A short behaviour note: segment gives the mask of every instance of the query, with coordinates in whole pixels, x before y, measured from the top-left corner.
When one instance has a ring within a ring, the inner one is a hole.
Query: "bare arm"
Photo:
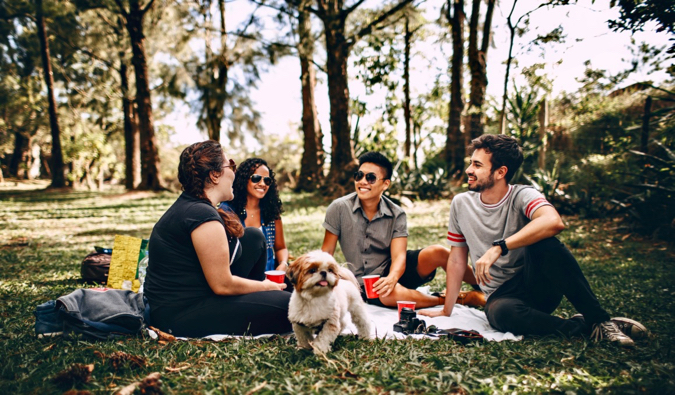
[[[275,241],[274,245],[275,255],[277,262],[277,270],[286,270],[288,265],[289,253],[285,243],[282,220],[279,219],[275,221]]]
[[[459,247],[453,246],[450,252],[446,269],[446,290],[445,303],[442,310],[422,310],[419,314],[431,317],[442,316],[450,316],[461,288],[461,283],[465,270],[470,270],[467,268],[468,258],[468,247]]]
[[[382,277],[374,283],[373,287],[380,297],[387,297],[393,290],[401,276],[404,274],[406,266],[407,237],[392,238],[390,248],[392,260],[389,273],[387,277]]]
[[[564,229],[564,225],[557,211],[551,206],[542,206],[535,211],[530,222],[519,231],[505,239],[506,245],[509,250],[513,250],[534,244],[544,239],[552,237],[558,234]],[[488,270],[499,257],[502,249],[498,246],[492,246],[476,263],[476,278],[480,284],[487,284],[492,278]]]
[[[334,255],[338,240],[338,236],[334,234],[327,230],[326,230],[321,250],[330,254],[330,255]]]
[[[213,292],[219,295],[241,295],[261,291],[285,289],[286,285],[274,283],[268,280],[262,281],[256,281],[232,275],[230,268],[230,256],[226,233],[222,224],[216,221],[210,221],[202,224],[192,232],[191,238],[206,279]]]

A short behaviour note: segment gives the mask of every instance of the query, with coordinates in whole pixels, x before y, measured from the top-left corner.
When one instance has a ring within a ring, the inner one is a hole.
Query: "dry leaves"
[[[135,393],[137,386],[142,394],[153,395],[162,395],[163,393],[161,386],[161,374],[158,372],[154,372],[146,376],[141,382],[135,382],[124,387],[115,394],[118,395],[131,395]]]
[[[85,383],[89,382],[92,372],[94,368],[94,364],[85,365],[83,364],[73,364],[71,367],[65,370],[58,373],[52,380],[55,384],[60,386],[67,387],[71,387],[77,384]]]
[[[164,332],[152,326],[148,326],[148,328],[158,334],[158,342],[161,344],[166,344],[172,342],[176,340],[175,336],[172,335]]]

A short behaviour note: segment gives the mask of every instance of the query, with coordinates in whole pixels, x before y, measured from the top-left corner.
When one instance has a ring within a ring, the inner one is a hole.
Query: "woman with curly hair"
[[[242,224],[247,227],[252,227],[261,229],[267,239],[267,259],[266,270],[287,270],[289,253],[285,243],[281,216],[283,209],[279,195],[274,173],[265,160],[258,158],[248,158],[238,166],[233,187],[234,191],[234,199],[224,204],[239,216]]]
[[[235,162],[227,157],[218,142],[210,140],[190,145],[181,153],[178,174],[183,192],[154,226],[149,242],[149,261],[144,287],[150,308],[150,320],[152,325],[177,336],[198,337],[215,334],[251,335],[291,332],[291,325],[287,318],[290,293],[282,291],[287,286],[266,280],[264,274],[267,258],[264,235],[256,228],[243,228],[235,213],[215,208],[220,202],[232,200],[236,168]]]

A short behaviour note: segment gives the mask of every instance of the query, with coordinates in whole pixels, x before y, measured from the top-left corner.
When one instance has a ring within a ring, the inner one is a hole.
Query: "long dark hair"
[[[260,202],[260,208],[263,214],[262,223],[268,223],[281,218],[283,211],[282,203],[279,197],[278,189],[274,171],[270,167],[265,160],[258,158],[249,158],[242,162],[237,168],[235,180],[233,185],[234,195],[234,199],[227,204],[243,219],[247,200],[247,186],[250,178],[260,166],[268,167],[272,181],[266,194]]]
[[[212,183],[210,175],[213,172],[222,173],[224,163],[222,146],[214,140],[208,140],[201,142],[195,143],[184,149],[180,156],[180,160],[178,168],[178,179],[181,184],[181,188],[186,193],[211,204],[205,194],[204,190],[207,185]],[[243,236],[244,230],[236,214],[219,209],[218,212],[224,222],[226,233],[230,236],[239,237]]]

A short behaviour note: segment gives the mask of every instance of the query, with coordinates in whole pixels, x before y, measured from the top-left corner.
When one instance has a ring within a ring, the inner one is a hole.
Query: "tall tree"
[[[363,4],[365,0],[357,0],[348,7],[343,0],[316,0],[316,8],[308,7],[309,11],[315,14],[323,22],[327,59],[326,66],[330,107],[331,141],[331,166],[325,185],[344,185],[349,182],[351,172],[356,166],[354,151],[351,141],[350,108],[350,100],[347,69],[350,52],[356,42],[373,31],[376,27],[380,26],[393,15],[400,11],[413,0],[400,0],[387,10],[382,12],[352,34],[347,34],[347,20],[350,15]]]
[[[38,31],[38,36],[40,43],[41,53],[45,83],[47,87],[47,97],[49,108],[49,116],[52,141],[51,166],[52,181],[50,186],[54,188],[61,188],[66,186],[65,169],[61,145],[56,103],[54,93],[54,81],[50,59],[49,44],[47,37],[42,0],[36,0],[35,4],[36,10],[36,23]]]
[[[470,117],[469,128],[469,139],[475,138],[483,134],[484,128],[484,108],[486,89],[488,83],[486,70],[488,49],[490,44],[491,28],[492,21],[496,0],[487,0],[487,6],[485,18],[483,24],[482,37],[480,49],[478,46],[478,35],[481,4],[483,0],[473,0],[472,5],[472,11],[469,26],[468,62],[471,73],[469,108],[468,112]]]
[[[132,49],[132,63],[134,67],[136,87],[136,102],[138,113],[140,137],[141,167],[141,178],[140,189],[159,190],[164,189],[159,167],[159,158],[154,126],[152,105],[147,60],[145,50],[145,38],[143,25],[144,17],[154,4],[154,0],[151,0],[143,6],[140,0],[129,0],[129,9],[125,7],[121,0],[115,0],[121,14],[124,19],[131,43]]]
[[[310,14],[306,9],[312,0],[301,0],[298,8],[297,21],[297,48],[301,69],[302,116],[303,146],[300,173],[296,190],[309,191],[316,190],[323,178],[323,164],[324,160],[323,143],[323,134],[318,119],[315,96],[316,76],[316,71],[313,64],[313,58],[315,49],[312,31]]]
[[[448,0],[446,7],[446,16],[451,27],[453,47],[453,53],[451,61],[451,93],[449,109],[445,151],[445,160],[449,170],[449,174],[454,174],[461,171],[464,167],[465,145],[465,139],[462,130],[462,113],[464,109],[463,84],[464,35],[464,29],[466,17],[464,11],[464,0],[454,0],[451,7],[450,0]]]

